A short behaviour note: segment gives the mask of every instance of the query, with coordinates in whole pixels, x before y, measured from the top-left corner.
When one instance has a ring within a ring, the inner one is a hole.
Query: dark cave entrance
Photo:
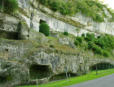
[[[51,72],[51,71],[48,65],[31,65],[30,68],[30,75],[31,79],[40,79],[45,78],[50,76]]]
[[[63,73],[55,75],[50,78],[50,81],[59,80],[68,78],[66,77],[66,73]],[[72,77],[74,77],[78,75],[70,72],[67,73],[67,74],[69,78]]]
[[[16,40],[20,39],[18,37],[18,33],[16,32],[11,32],[0,30],[0,38],[11,39]]]
[[[47,22],[41,19],[40,20],[40,24],[45,23]]]
[[[3,84],[8,82],[12,80],[12,76],[9,74],[10,75],[2,74],[0,76],[0,84]]]
[[[97,69],[98,70],[103,70],[110,69],[114,68],[114,65],[110,64],[111,63],[107,63],[103,62],[105,63],[99,63],[94,65],[90,67],[90,71],[91,69],[93,71]]]
[[[12,31],[0,30],[0,38],[2,38],[14,40],[21,40],[20,36],[21,34],[22,24],[20,23],[18,23],[17,27],[17,31]]]
[[[0,74],[0,84],[7,82],[7,77],[3,75],[1,76]]]

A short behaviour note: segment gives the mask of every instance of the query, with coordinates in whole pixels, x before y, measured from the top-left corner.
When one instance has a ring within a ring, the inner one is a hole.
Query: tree
[[[11,13],[15,12],[18,8],[18,4],[17,0],[1,0],[0,4],[1,6],[1,10],[2,12]]]
[[[1,12],[5,11],[4,10],[4,0],[1,0],[0,5]]]

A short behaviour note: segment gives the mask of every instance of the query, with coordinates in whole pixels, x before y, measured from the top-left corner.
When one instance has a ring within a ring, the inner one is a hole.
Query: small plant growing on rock
[[[39,32],[43,33],[45,36],[49,36],[50,34],[50,28],[47,23],[42,23],[40,24],[40,28]]]
[[[70,34],[67,32],[62,33],[67,36]]]

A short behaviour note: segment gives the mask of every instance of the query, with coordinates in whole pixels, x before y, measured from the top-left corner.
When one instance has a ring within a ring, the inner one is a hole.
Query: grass
[[[98,71],[98,75],[97,76],[95,71],[89,73],[85,75],[80,76],[71,78],[67,80],[63,80],[49,83],[37,86],[40,87],[63,87],[71,85],[76,84],[90,80],[96,79],[101,77],[109,75],[114,73],[114,69],[110,69],[108,70],[104,70]],[[31,85],[29,86],[17,86],[20,87],[36,87],[36,85]]]

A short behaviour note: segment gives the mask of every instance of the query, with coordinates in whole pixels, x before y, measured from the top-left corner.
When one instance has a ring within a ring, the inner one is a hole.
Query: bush
[[[54,45],[50,45],[51,48],[54,48]]]
[[[81,45],[83,41],[83,37],[76,37],[76,39],[74,43],[76,45]]]
[[[82,43],[83,39],[83,37],[76,37],[76,40],[80,42],[78,43]]]
[[[108,57],[110,56],[110,53],[108,51],[104,50],[103,51],[103,56]]]
[[[50,8],[54,11],[60,10],[59,9],[61,5],[58,1],[52,1],[54,2],[50,3],[51,7]]]
[[[87,42],[84,41],[81,45],[81,46],[84,50],[88,50],[88,46]]]
[[[82,37],[84,37],[85,39],[86,35],[85,32],[84,34],[83,32]]]
[[[48,25],[49,24],[43,23],[40,24],[40,28],[39,32],[43,33],[45,36],[49,36],[50,32],[50,29]]]
[[[113,55],[114,45],[114,36],[106,34],[105,35],[101,35],[97,37],[96,38],[94,34],[87,33],[86,35],[84,34],[83,33],[81,37],[76,37],[76,39],[74,43],[76,45],[80,46],[82,48],[91,50],[96,54],[102,55],[103,56],[108,57],[112,55],[113,57],[114,53]]]
[[[66,3],[63,3],[61,8],[59,9],[60,13],[64,15],[68,15],[69,14],[70,16],[69,9],[69,8]]]
[[[98,38],[97,39],[96,44],[100,46],[100,47],[104,49],[111,48],[109,49],[114,49],[114,36],[108,35],[103,35]]]
[[[88,49],[93,49],[94,45],[95,45],[94,42],[90,41],[88,43]]]
[[[99,46],[95,45],[94,45],[92,49],[94,52],[94,53],[102,55],[102,50]]]
[[[62,33],[67,36],[70,34],[67,32]]]
[[[96,14],[95,18],[92,19],[98,22],[103,22],[104,21],[104,17],[100,16],[101,15]]]
[[[74,43],[76,46],[80,45],[80,42],[77,40],[75,40]]]
[[[93,34],[87,33],[85,39],[87,41],[95,41],[95,35]]]

